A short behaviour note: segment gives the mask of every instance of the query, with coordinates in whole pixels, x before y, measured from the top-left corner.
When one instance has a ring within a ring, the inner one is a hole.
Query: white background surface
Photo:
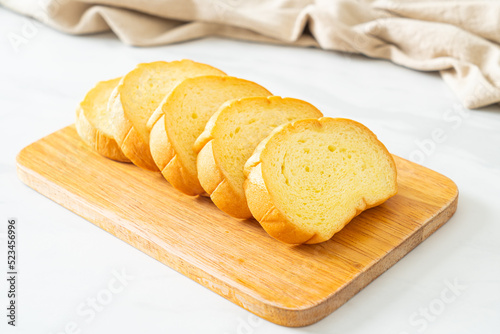
[[[496,106],[470,111],[462,108],[451,91],[436,73],[420,73],[379,60],[318,50],[257,44],[213,38],[157,48],[134,48],[124,45],[111,34],[82,37],[68,36],[40,26],[29,31],[27,19],[0,9],[0,231],[2,237],[0,247],[0,333],[65,333],[66,326],[78,326],[79,333],[409,333],[499,333],[500,322],[500,108]],[[15,156],[23,147],[73,122],[75,106],[97,81],[121,76],[140,62],[188,58],[213,65],[232,75],[258,82],[277,95],[301,98],[317,106],[325,115],[352,118],[370,127],[394,154],[407,158],[419,159],[422,164],[449,177],[457,183],[460,193],[458,210],[453,218],[433,235],[334,313],[316,324],[296,329],[282,327],[260,319],[123,242],[22,184],[16,177]],[[5,234],[8,217],[18,218],[19,238],[18,328],[13,329],[6,325],[6,243]],[[101,295],[113,278],[113,271],[123,271],[134,278],[93,317],[78,310],[88,299]],[[28,37],[16,50],[7,38],[13,34]],[[432,132],[442,132],[439,142],[431,143]],[[455,293],[448,288],[449,283],[462,286]],[[428,309],[427,319],[422,315]]]

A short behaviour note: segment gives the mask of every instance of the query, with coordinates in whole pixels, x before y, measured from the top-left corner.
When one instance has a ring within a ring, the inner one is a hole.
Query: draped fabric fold
[[[87,0],[0,0],[0,4],[10,9],[32,17],[55,29],[71,34],[87,34],[112,31],[125,43],[136,46],[150,46],[175,43],[208,36],[220,36],[246,40],[315,47],[331,50],[362,54],[369,57],[387,59],[402,66],[423,71],[439,71],[445,81],[453,90],[464,105],[469,108],[476,108],[500,102],[500,1],[482,0],[315,0]]]

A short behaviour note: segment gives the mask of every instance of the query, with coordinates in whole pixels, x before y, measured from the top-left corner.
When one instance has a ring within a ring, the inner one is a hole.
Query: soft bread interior
[[[323,116],[319,110],[307,102],[297,99],[272,96],[270,97],[261,97],[245,98],[231,103],[224,108],[216,116],[215,125],[211,131],[213,153],[218,166],[235,191],[239,193],[245,199],[243,185],[245,178],[243,171],[244,164],[252,154],[258,144],[275,128],[284,123],[305,118],[318,118]]]
[[[124,77],[120,85],[120,98],[126,117],[130,120],[145,142],[149,143],[149,130],[147,124],[153,113],[165,97],[178,83],[187,78],[202,75],[224,75],[225,73],[211,66],[199,63],[189,60],[182,60],[180,61],[167,62],[161,61],[150,63],[140,64],[133,70]]]
[[[121,78],[117,78],[111,80],[98,82],[93,89],[89,91],[85,98],[80,104],[85,116],[90,124],[99,131],[112,138],[113,136],[111,116],[107,107],[110,96],[113,91],[120,82]]]
[[[379,204],[395,194],[397,190],[396,179],[396,169],[392,157],[371,131],[354,120],[324,118],[319,120],[298,121],[274,134],[266,144],[260,157],[263,178],[274,205],[293,224],[306,232],[316,234],[315,240],[328,240],[355,216],[365,209]]]
[[[253,82],[237,78],[225,76],[205,76],[186,79],[175,88],[168,97],[162,107],[165,118],[165,126],[169,140],[186,171],[197,178],[196,154],[192,147],[198,137],[203,131],[207,122],[210,118],[225,101],[241,98],[247,96],[267,96],[272,94],[261,86]]]

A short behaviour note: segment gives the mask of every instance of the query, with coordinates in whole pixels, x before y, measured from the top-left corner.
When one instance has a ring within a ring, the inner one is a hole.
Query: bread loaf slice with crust
[[[393,158],[386,148],[368,128],[355,121],[341,118],[323,118],[316,120],[301,120],[281,126],[262,142],[245,165],[245,192],[250,210],[254,216],[271,236],[286,243],[297,244],[313,244],[328,240],[339,231],[353,218],[364,210],[382,203],[397,193],[397,172]]]
[[[297,99],[271,96],[269,97],[250,97],[232,101],[226,104],[212,116],[204,131],[197,140],[194,147],[195,152],[199,152],[197,160],[198,177],[201,185],[210,196],[212,200],[221,210],[234,217],[242,219],[250,218],[252,215],[248,207],[243,187],[245,178],[243,170],[245,163],[252,154],[259,143],[275,128],[284,123],[306,118],[318,118],[324,116],[317,108],[307,102]]]
[[[197,176],[196,155],[193,149],[195,141],[204,129],[208,120],[224,102],[247,96],[267,96],[272,94],[261,86],[253,82],[229,76],[200,76],[187,79],[178,84],[160,106],[163,116],[152,128],[150,144],[152,156],[163,175],[175,188],[188,195],[199,195],[204,193]]]
[[[75,125],[78,133],[82,140],[100,154],[106,157],[117,161],[126,162],[131,162],[123,153],[113,136],[112,126],[108,108],[108,101],[113,91],[122,78],[117,78],[111,80],[98,82],[86,95],[82,102],[78,106],[76,112],[76,120]]]
[[[187,78],[202,75],[224,75],[225,73],[211,66],[187,60],[169,62],[159,61],[150,63],[140,64],[133,70],[124,76],[110,98],[109,104],[113,118],[112,122],[114,137],[125,155],[137,166],[154,171],[159,171],[151,156],[149,145],[150,132],[147,124],[156,109],[162,101],[178,83]]]

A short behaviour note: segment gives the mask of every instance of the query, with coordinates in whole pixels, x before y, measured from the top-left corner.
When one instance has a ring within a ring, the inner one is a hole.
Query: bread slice
[[[275,128],[284,123],[306,118],[318,118],[324,115],[314,106],[302,100],[291,98],[283,98],[276,96],[268,97],[251,97],[233,101],[227,104],[211,117],[204,131],[197,140],[194,147],[195,152],[199,152],[197,160],[198,177],[203,188],[210,196],[212,200],[221,210],[234,217],[242,219],[250,218],[252,215],[248,207],[243,187],[245,177],[243,171],[245,163],[252,154],[259,143]]]
[[[161,102],[179,82],[187,78],[202,75],[225,75],[222,71],[210,66],[189,60],[167,62],[160,61],[138,65],[135,69],[124,76],[110,98],[109,106],[113,116],[113,133],[124,154],[137,166],[154,171],[159,171],[151,156],[149,146],[149,130],[147,125],[148,121]]]
[[[99,82],[88,92],[83,100],[76,109],[76,129],[82,140],[100,154],[111,159],[124,162],[130,162],[130,160],[126,157],[113,137],[110,116],[107,108],[109,99],[112,92],[121,80],[121,78],[117,78],[111,80]]]
[[[164,176],[175,188],[188,195],[199,195],[205,193],[198,180],[196,161],[197,154],[193,151],[193,146],[197,138],[202,132],[209,119],[225,101],[250,96],[267,96],[272,94],[261,86],[253,82],[229,76],[204,76],[186,79],[173,89],[171,93],[161,105],[161,109],[164,116],[155,124],[152,130],[150,143],[152,156]]]
[[[368,128],[355,121],[339,118],[322,118],[318,120],[301,120],[279,127],[260,144],[245,166],[246,175],[245,190],[250,210],[254,216],[271,236],[286,243],[297,244],[312,244],[326,241],[339,231],[353,218],[364,210],[378,205],[397,193],[397,172],[393,158],[386,148]]]

